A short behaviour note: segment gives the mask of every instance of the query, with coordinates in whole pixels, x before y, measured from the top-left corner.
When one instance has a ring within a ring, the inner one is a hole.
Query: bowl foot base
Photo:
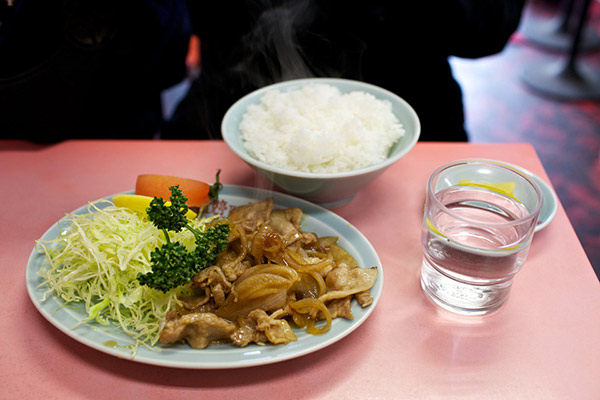
[[[357,194],[354,194],[346,198],[329,202],[315,202],[313,203],[317,204],[322,207],[328,209],[334,209],[342,206],[346,204],[352,200],[356,195]]]

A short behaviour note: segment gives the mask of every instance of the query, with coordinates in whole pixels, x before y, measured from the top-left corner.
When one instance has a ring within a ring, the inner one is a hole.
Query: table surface
[[[37,311],[26,293],[25,269],[34,241],[62,216],[93,199],[133,189],[138,173],[157,173],[191,177],[211,182],[219,167],[223,183],[253,186],[258,181],[253,171],[219,141],[69,141],[52,145],[41,145],[15,141],[0,141],[0,184],[5,206],[0,215],[1,314],[0,325],[3,336],[3,350],[0,354],[1,399],[139,398],[260,399],[268,397],[290,399],[408,398],[515,399],[600,399],[600,285],[561,205],[553,222],[535,235],[527,262],[516,277],[510,297],[503,309],[487,317],[459,318],[437,309],[422,294],[418,278],[421,264],[420,231],[426,179],[437,166],[457,159],[479,157],[513,162],[549,181],[533,148],[526,144],[420,143],[348,204],[335,210],[367,236],[381,259],[385,280],[381,301],[366,322],[343,340],[307,356],[270,365],[230,370],[192,370],[152,366],[114,357],[82,345],[52,326]]]

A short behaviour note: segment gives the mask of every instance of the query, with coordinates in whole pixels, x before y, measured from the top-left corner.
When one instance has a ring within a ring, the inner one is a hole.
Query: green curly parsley
[[[147,209],[148,218],[157,228],[163,231],[166,241],[161,247],[157,247],[151,254],[151,260],[152,272],[144,274],[139,273],[137,277],[139,283],[166,293],[173,288],[184,285],[190,281],[202,269],[215,264],[220,252],[224,251],[227,245],[229,233],[229,225],[221,224],[208,228],[205,232],[201,232],[190,226],[185,215],[188,210],[187,199],[177,185],[169,188],[171,195],[170,199],[171,205],[167,206],[162,198],[155,197]],[[194,234],[196,247],[191,251],[179,242],[172,242],[169,235],[169,231],[180,232],[184,227]]]

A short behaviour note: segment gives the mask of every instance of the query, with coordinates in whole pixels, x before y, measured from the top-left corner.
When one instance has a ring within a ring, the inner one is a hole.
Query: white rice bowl
[[[420,120],[410,104],[392,92],[365,82],[334,78],[307,78],[276,83],[256,90],[236,101],[225,114],[221,126],[223,140],[232,152],[256,171],[257,175],[254,185],[266,189],[277,189],[328,208],[337,208],[347,203],[411,150],[418,141],[420,133]],[[307,96],[300,95],[304,90],[317,92],[307,100]],[[293,99],[297,96],[302,96],[301,102]]]
[[[285,92],[275,89],[267,91],[261,98],[259,103],[249,105],[240,122],[239,129],[244,147],[251,156],[266,164],[286,170],[314,173],[336,173],[362,169],[385,161],[392,147],[405,133],[403,126],[392,111],[392,104],[386,100],[379,100],[372,94],[361,91],[341,92],[337,87],[322,83],[312,83],[295,90]]]

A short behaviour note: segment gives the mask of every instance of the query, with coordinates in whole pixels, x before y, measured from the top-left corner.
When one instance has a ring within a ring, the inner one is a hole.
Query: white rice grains
[[[350,171],[367,167],[384,161],[393,144],[404,135],[404,129],[391,110],[391,102],[377,99],[371,94],[359,91],[342,94],[336,87],[325,84],[311,84],[294,91],[282,92],[276,90],[268,91],[261,99],[260,103],[249,106],[241,121],[239,128],[244,146],[251,156],[267,164],[287,170],[317,173],[333,173]]]

